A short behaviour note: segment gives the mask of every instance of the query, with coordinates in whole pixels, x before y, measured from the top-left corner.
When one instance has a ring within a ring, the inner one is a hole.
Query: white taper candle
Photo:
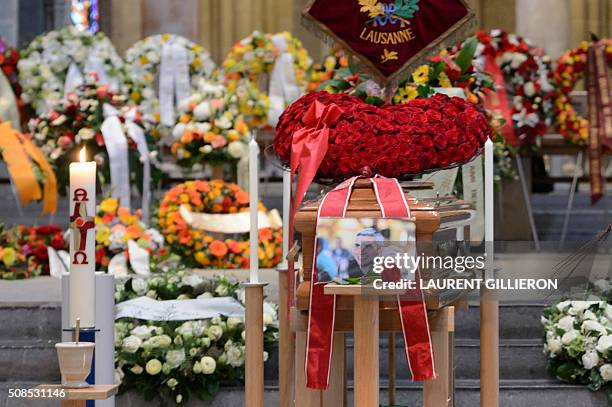
[[[250,218],[250,264],[249,283],[258,283],[258,250],[259,246],[258,231],[258,203],[259,199],[258,192],[258,185],[259,177],[258,173],[259,161],[258,163],[259,148],[255,138],[255,131],[249,143],[249,176]]]
[[[289,221],[290,213],[291,191],[291,175],[290,171],[283,171],[283,191],[282,189],[283,196],[283,248],[282,262],[284,265],[289,249]]]

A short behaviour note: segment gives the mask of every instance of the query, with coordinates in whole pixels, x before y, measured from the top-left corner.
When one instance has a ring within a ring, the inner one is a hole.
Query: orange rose
[[[241,190],[236,192],[236,202],[240,205],[244,205],[249,203],[249,194],[246,192]]]
[[[210,243],[209,248],[211,252],[214,256],[219,258],[224,256],[227,254],[228,250],[227,246],[222,242],[218,240],[214,240],[214,241]]]

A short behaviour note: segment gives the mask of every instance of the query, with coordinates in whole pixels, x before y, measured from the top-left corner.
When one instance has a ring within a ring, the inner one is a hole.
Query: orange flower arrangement
[[[195,180],[179,184],[168,191],[160,203],[158,214],[158,226],[172,252],[182,257],[183,263],[190,267],[213,268],[247,268],[249,264],[249,247],[248,234],[241,234],[234,239],[215,233],[209,233],[203,230],[191,227],[180,214],[179,209],[183,205],[195,213],[230,214],[249,211],[249,195],[234,184],[219,180]],[[282,229],[259,229],[259,262],[261,267],[272,267],[280,262],[282,255]],[[266,212],[266,208],[260,202],[258,210]]]

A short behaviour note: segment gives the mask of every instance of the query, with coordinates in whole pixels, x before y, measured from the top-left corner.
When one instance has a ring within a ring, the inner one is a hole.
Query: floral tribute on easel
[[[249,264],[249,195],[234,184],[219,180],[204,181],[196,180],[177,185],[168,191],[160,203],[158,214],[159,229],[164,236],[167,244],[173,254],[180,255],[184,264],[190,267],[203,268],[247,268]],[[276,210],[268,211],[260,202],[259,207],[259,250],[258,255],[261,267],[272,267],[281,261],[282,253],[282,222]]]
[[[227,162],[236,163],[248,154],[248,144],[251,134],[247,125],[240,114],[239,99],[236,94],[229,94],[223,85],[212,82],[202,82],[199,86],[199,91],[179,104],[179,120],[172,130],[172,136],[170,144],[170,152],[180,166],[187,170],[200,170],[203,163],[214,165],[222,164]]]
[[[583,40],[578,47],[565,52],[558,58],[556,66],[551,75],[551,79],[557,89],[557,98],[554,103],[554,109],[556,117],[556,127],[560,134],[569,142],[583,146],[587,144],[589,135],[589,124],[588,119],[580,116],[573,106],[570,94],[578,81],[584,78],[586,72],[588,51],[592,44]],[[605,45],[605,58],[608,65],[612,64],[612,39],[603,39],[602,41]]]

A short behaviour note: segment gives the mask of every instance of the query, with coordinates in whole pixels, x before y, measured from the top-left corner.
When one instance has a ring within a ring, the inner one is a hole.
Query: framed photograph
[[[365,218],[320,218],[317,225],[316,244],[316,266],[318,282],[333,281],[344,282],[357,280],[364,276],[369,276],[380,272],[380,260],[386,257],[398,255],[403,256],[405,252],[410,256],[414,256],[416,251],[416,230],[414,222],[408,219],[396,218]],[[411,270],[402,270],[402,274],[408,274]]]

